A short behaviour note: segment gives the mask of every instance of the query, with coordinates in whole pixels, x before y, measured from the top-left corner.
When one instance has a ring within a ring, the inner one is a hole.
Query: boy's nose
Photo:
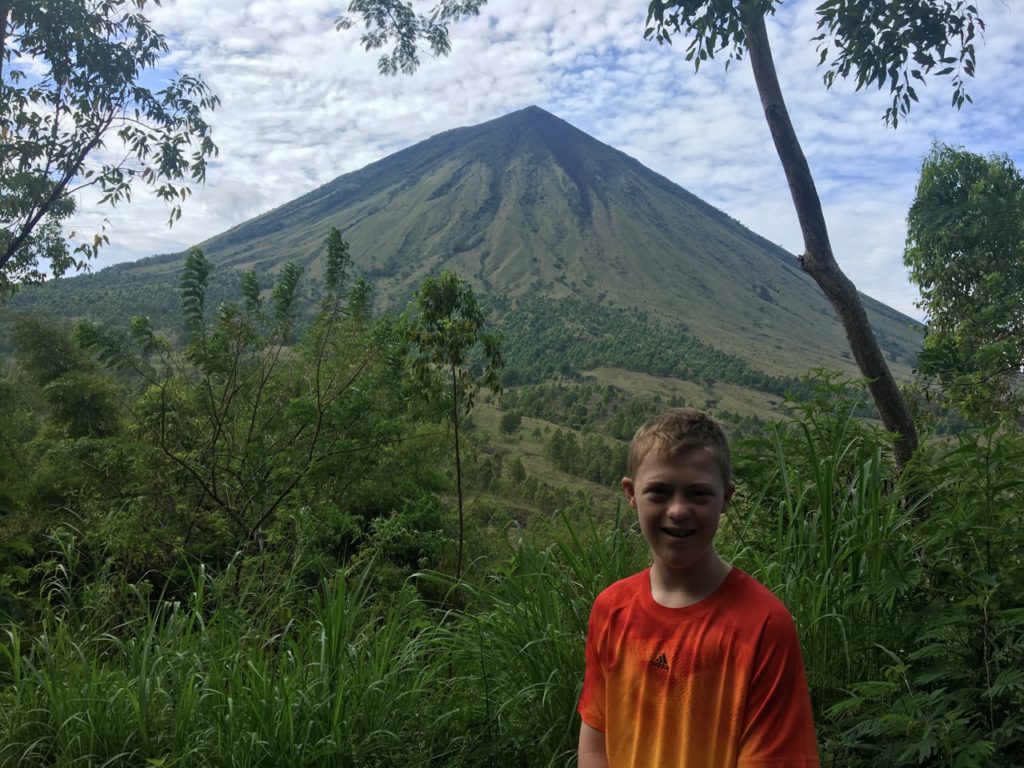
[[[666,512],[669,517],[675,519],[681,519],[687,517],[689,513],[688,508],[684,500],[678,497],[673,497],[668,506]]]

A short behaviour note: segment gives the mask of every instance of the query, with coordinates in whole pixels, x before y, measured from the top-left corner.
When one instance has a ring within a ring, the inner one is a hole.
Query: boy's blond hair
[[[692,408],[671,408],[651,418],[636,431],[630,444],[628,468],[630,478],[635,476],[644,458],[654,450],[660,457],[675,457],[695,448],[706,448],[713,454],[718,463],[726,487],[731,481],[731,456],[727,437],[720,423],[702,411]]]

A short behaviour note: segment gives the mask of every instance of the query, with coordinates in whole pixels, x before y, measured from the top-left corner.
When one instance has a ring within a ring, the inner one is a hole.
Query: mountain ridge
[[[332,225],[350,242],[354,271],[372,282],[381,309],[402,307],[424,277],[446,267],[458,271],[502,310],[522,298],[543,294],[554,298],[575,296],[617,307],[641,308],[663,323],[683,323],[701,338],[774,374],[820,366],[854,372],[844,335],[827,301],[793,256],[668,179],[538,107],[529,107],[480,124],[445,131],[337,178],[289,202],[200,243],[212,263],[234,269],[255,269],[265,282],[287,258],[301,263],[315,281],[321,274],[324,237]],[[865,300],[874,328],[898,375],[908,375],[922,335],[911,319],[869,298]],[[110,268],[110,279],[156,280],[170,286],[183,261],[181,255],[166,255]]]

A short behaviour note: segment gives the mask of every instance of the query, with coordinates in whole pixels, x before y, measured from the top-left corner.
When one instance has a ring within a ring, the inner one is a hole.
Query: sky
[[[202,75],[222,102],[208,117],[220,154],[184,205],[182,218],[168,229],[168,206],[140,187],[129,204],[98,208],[91,190],[79,193],[79,215],[70,228],[87,234],[105,219],[110,242],[92,268],[187,248],[345,174],[444,130],[479,123],[535,104],[640,161],[796,255],[803,250],[797,219],[746,61],[706,61],[697,73],[684,58],[684,41],[666,47],[642,39],[647,3],[642,0],[490,0],[480,16],[452,26],[452,54],[437,60],[427,55],[415,76],[382,77],[377,71],[378,54],[360,46],[361,28],[336,31],[334,21],[347,8],[347,0],[164,0],[160,7],[146,6],[153,26],[166,35],[170,49],[146,83],[159,88],[161,75],[176,71]],[[977,75],[968,85],[974,102],[957,111],[950,107],[951,87],[940,78],[916,89],[921,100],[895,131],[882,123],[888,91],[856,92],[852,83],[841,81],[826,91],[813,41],[817,0],[786,0],[769,23],[769,35],[786,102],[818,186],[838,263],[860,290],[920,320],[923,316],[902,262],[907,216],[922,159],[935,139],[981,153],[1003,152],[1024,167],[1024,0],[977,0],[987,28],[978,51]],[[119,148],[115,139],[104,151],[113,155]],[[418,11],[434,5],[416,1]]]

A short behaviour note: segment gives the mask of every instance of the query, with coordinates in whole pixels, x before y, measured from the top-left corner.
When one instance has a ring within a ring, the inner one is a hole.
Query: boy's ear
[[[635,491],[635,487],[633,479],[629,477],[623,477],[621,481],[621,486],[626,496],[631,507],[636,508]]]
[[[724,493],[724,503],[728,504],[731,500],[735,491],[735,484],[731,482],[726,486]]]

